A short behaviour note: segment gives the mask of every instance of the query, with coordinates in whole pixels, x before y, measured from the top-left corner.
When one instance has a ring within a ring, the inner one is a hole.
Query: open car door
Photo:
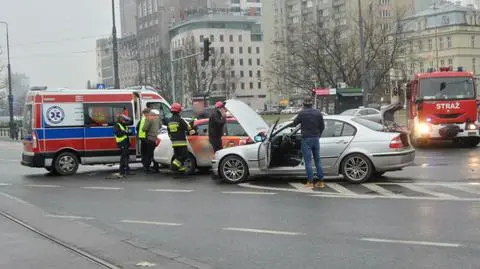
[[[260,169],[268,169],[271,159],[271,141],[273,133],[276,129],[277,126],[280,119],[279,117],[275,122],[269,129],[263,142],[259,143],[258,151],[257,156],[258,161],[258,165]]]

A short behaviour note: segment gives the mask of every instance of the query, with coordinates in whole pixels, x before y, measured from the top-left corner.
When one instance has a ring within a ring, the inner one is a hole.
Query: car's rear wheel
[[[224,182],[232,184],[236,184],[241,183],[248,179],[249,175],[248,167],[245,161],[241,157],[234,155],[230,155],[232,156],[228,156],[221,161],[219,168],[219,172],[221,177]]]
[[[365,155],[359,154],[352,154],[345,157],[343,161],[341,166],[343,175],[349,182],[354,183],[362,183],[368,181],[372,177],[374,170],[373,166],[371,162]]]
[[[59,154],[58,154],[56,158],[54,160],[54,172],[55,172],[60,175],[64,176],[71,175],[75,174],[78,169],[79,165],[79,161],[77,157],[73,152],[66,151]]]
[[[195,173],[197,168],[196,164],[196,160],[194,156],[193,156],[190,152],[184,162],[184,166],[186,169],[185,173],[189,175],[193,174]],[[172,170],[176,171],[175,167],[173,164],[174,158],[172,158],[171,162],[171,166]]]

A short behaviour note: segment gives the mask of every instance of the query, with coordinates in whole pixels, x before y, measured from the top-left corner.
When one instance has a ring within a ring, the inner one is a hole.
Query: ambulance
[[[24,138],[23,142],[22,165],[31,167],[44,168],[49,171],[61,175],[74,175],[78,169],[79,165],[114,164],[120,161],[120,153],[115,141],[113,128],[117,117],[123,113],[133,119],[127,124],[132,133],[130,137],[131,145],[130,161],[134,162],[140,160],[140,148],[136,140],[135,127],[142,117],[142,110],[146,107],[159,110],[163,118],[169,118],[171,115],[169,103],[159,95],[154,88],[142,86],[128,89],[83,89],[79,90],[65,89],[33,88],[28,92],[24,109],[23,132]]]

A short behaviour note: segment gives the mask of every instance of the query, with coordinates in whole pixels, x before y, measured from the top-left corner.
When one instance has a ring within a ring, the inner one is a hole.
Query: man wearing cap
[[[305,167],[308,181],[305,187],[310,188],[316,187],[320,188],[324,188],[323,178],[324,176],[320,160],[320,145],[319,140],[325,127],[324,123],[323,116],[319,110],[312,107],[313,105],[313,100],[311,96],[305,96],[303,103],[304,107],[294,120],[293,126],[301,125],[301,129],[302,139],[301,148],[305,164]],[[312,155],[315,163],[316,171],[316,175],[318,179],[318,182],[314,182],[312,167]]]
[[[224,132],[224,128],[226,121],[226,111],[224,103],[219,101],[215,105],[215,111],[210,115],[209,120],[208,133],[209,137],[209,141],[215,153],[223,148],[222,143],[222,137]]]
[[[130,145],[130,141],[129,137],[130,131],[127,126],[127,122],[132,120],[127,116],[122,114],[118,116],[117,122],[114,127],[114,132],[115,140],[120,151],[121,156],[120,159],[120,165],[119,172],[117,175],[118,178],[122,178],[126,176],[126,175],[130,173],[129,161],[130,149],[129,150]]]
[[[136,129],[137,131],[137,137],[140,141],[140,149],[142,160],[142,164],[145,170],[149,170],[149,165],[147,166],[146,158],[147,156],[147,135],[145,131],[143,131],[144,126],[147,119],[150,113],[150,108],[146,108],[142,111],[143,113],[141,119],[137,125]]]
[[[156,144],[156,141],[161,124],[159,117],[160,113],[157,109],[152,109],[147,119],[146,120],[144,125],[142,129],[146,134],[146,151],[144,167],[146,172],[150,172],[150,166],[153,161],[154,164],[154,168],[158,173],[159,167],[158,163],[154,159],[154,152]]]

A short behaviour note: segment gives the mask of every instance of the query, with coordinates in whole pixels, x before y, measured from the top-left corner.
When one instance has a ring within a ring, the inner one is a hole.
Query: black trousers
[[[140,139],[140,143],[141,159],[142,164],[145,169],[148,169],[150,165],[147,162],[147,158],[148,154],[147,149],[147,140],[145,139]]]
[[[182,165],[183,166],[188,156],[188,147],[186,146],[181,146],[177,147],[173,147],[174,153],[174,159],[178,160]]]
[[[129,157],[130,153],[129,146],[128,144],[120,144],[119,146],[121,155],[120,158],[120,170],[119,172],[120,174],[126,176],[130,169],[129,166]]]
[[[222,140],[221,138],[209,138],[209,141],[213,149],[214,153],[222,149],[223,149]]]
[[[159,168],[159,167],[158,163],[154,160],[154,152],[156,145],[155,141],[147,140],[145,141],[146,145],[145,147],[146,149],[146,153],[144,167],[145,169],[149,169],[152,162],[153,162],[154,166],[154,169],[158,170]]]

